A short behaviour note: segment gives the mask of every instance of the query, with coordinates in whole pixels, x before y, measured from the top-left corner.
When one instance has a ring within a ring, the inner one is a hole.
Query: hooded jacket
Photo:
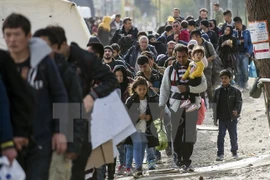
[[[58,121],[55,119],[53,119],[53,103],[68,103],[68,96],[55,63],[49,56],[51,50],[45,42],[39,38],[32,38],[29,45],[30,53],[30,65],[31,67],[28,73],[28,83],[34,88],[37,106],[36,118],[34,124],[34,138],[37,143],[43,143],[51,140],[53,133],[58,133]],[[66,124],[67,119],[61,119],[61,124],[64,123]],[[62,109],[61,113],[65,114],[67,109]]]
[[[110,32],[111,30],[110,31],[110,26],[111,18],[109,16],[105,16],[103,19],[102,23],[99,25],[98,30],[97,36],[100,40],[104,46],[107,45],[109,45]]]
[[[0,50],[0,72],[7,91],[8,97],[10,101],[10,109],[11,119],[13,131],[14,136],[21,137],[31,137],[33,130],[33,124],[35,116],[35,99],[34,94],[32,89],[21,77],[21,76],[17,70],[15,64],[9,55],[7,51]]]

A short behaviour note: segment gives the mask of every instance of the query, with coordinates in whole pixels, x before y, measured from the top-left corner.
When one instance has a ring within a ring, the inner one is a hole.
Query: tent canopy
[[[74,42],[78,43],[82,48],[85,48],[88,41],[90,37],[90,33],[86,25],[84,20],[81,16],[75,4],[71,2],[63,0],[4,0],[0,0],[0,6],[1,8],[0,13],[0,17],[3,22],[6,17],[12,13],[18,13],[22,14],[28,18],[31,22],[32,30],[31,28],[32,33],[41,28],[44,28],[49,25],[59,25],[65,29],[67,38],[69,43]],[[6,49],[6,45],[4,41],[3,36],[0,36],[0,49]],[[0,27],[2,30],[2,23],[0,23]]]

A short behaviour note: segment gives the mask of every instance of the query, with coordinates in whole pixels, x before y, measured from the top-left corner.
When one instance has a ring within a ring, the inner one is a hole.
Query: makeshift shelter
[[[32,29],[32,33],[41,28],[44,28],[49,25],[58,25],[64,28],[66,32],[67,40],[68,38],[68,43],[75,42],[79,44],[82,48],[86,48],[86,44],[87,44],[90,37],[90,33],[86,25],[84,20],[81,16],[77,8],[76,4],[68,1],[62,0],[0,0],[0,17],[3,22],[7,16],[13,13],[20,13],[26,16],[31,21]],[[0,49],[6,49],[6,45],[4,41],[3,36],[0,36]],[[0,23],[0,26],[2,30],[2,23]]]

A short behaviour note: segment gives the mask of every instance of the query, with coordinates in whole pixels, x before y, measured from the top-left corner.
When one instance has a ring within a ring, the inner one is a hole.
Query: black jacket
[[[36,102],[34,96],[34,92],[32,88],[22,79],[20,74],[19,74],[13,61],[9,55],[6,51],[0,50],[0,72],[2,76],[2,79],[6,87],[8,96],[10,101],[10,110],[13,133],[14,136],[23,137],[31,137],[33,130],[33,123],[35,116],[35,107]]]
[[[166,45],[163,43],[159,41],[157,41],[153,43],[148,43],[153,46],[154,46],[156,50],[158,55],[161,54],[165,54],[167,50]]]
[[[110,68],[103,64],[101,60],[96,57],[93,53],[90,53],[82,49],[75,43],[71,43],[70,50],[70,57],[68,58],[68,62],[80,69],[80,76],[82,83],[82,94],[84,98],[87,94],[89,94],[95,99],[104,97],[108,95],[118,86],[118,82],[115,76],[110,70]],[[99,86],[95,87],[94,86],[92,91],[89,89],[91,89],[93,84],[91,84],[94,80],[100,82],[101,82]]]
[[[229,112],[231,112],[230,116],[232,120],[235,119],[237,119],[240,115],[242,107],[242,96],[240,90],[230,85],[228,87],[227,102],[223,102],[225,103],[229,104],[228,105]],[[220,93],[222,86],[221,86],[216,89],[215,88],[214,97],[213,104],[214,102],[213,112],[213,116],[215,121],[217,121],[218,116],[217,111],[218,113],[218,109],[217,109],[220,97]],[[236,117],[232,114],[235,109],[238,113],[238,116]]]
[[[218,44],[218,40],[219,40],[217,35],[215,31],[214,33],[214,31],[209,29],[207,33],[207,35],[208,35],[210,40],[213,45],[213,46],[216,50]]]
[[[151,115],[151,120],[147,121],[147,129],[145,134],[148,141],[148,148],[158,146],[159,144],[158,138],[157,131],[154,125],[153,120],[157,119],[159,117],[154,117],[152,116],[157,116],[153,113],[152,115],[150,108],[149,103],[153,103],[157,101],[156,100],[152,98],[148,98],[147,101],[148,105],[147,106],[146,115]],[[136,125],[139,120],[140,110],[140,103],[138,95],[134,95],[130,97],[129,97],[126,102],[126,106],[128,109],[132,108],[131,111],[129,111],[130,116],[134,125]],[[125,142],[125,144],[131,144],[132,142],[130,136]],[[158,102],[157,104],[157,109],[158,107]]]
[[[121,28],[117,30],[116,31],[113,36],[110,42],[110,44],[117,43],[118,43],[118,41],[122,38],[120,37],[127,36],[129,34],[133,35],[132,36],[133,41],[136,41],[137,39],[138,29],[136,27],[132,26],[132,27],[127,33],[125,30],[123,25],[122,28]]]
[[[110,41],[109,42],[110,38],[110,31],[107,30],[101,27],[98,28],[98,32],[97,36],[104,46],[109,45]]]
[[[71,103],[76,103],[81,104],[82,102],[82,92],[79,78],[72,66],[66,61],[64,56],[59,54],[55,54],[54,59],[58,68],[59,72],[64,84],[67,91],[68,97],[68,102]],[[78,117],[75,118],[77,119],[72,119],[72,121],[68,123],[71,128],[73,127],[74,137],[72,142],[68,143],[68,152],[73,152],[77,154],[80,152],[84,138],[84,135],[87,129],[87,121]],[[80,106],[73,106],[69,111],[69,117],[73,117],[73,113],[78,112],[76,113],[80,114]]]

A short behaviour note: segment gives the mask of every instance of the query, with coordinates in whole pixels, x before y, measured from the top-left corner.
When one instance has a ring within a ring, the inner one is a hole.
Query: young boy
[[[238,159],[237,150],[238,150],[237,135],[237,122],[241,112],[242,104],[242,97],[240,90],[230,85],[232,78],[232,73],[228,70],[222,70],[220,73],[220,77],[222,85],[215,90],[214,97],[214,103],[215,103],[213,111],[214,115],[214,124],[219,127],[219,131],[217,143],[218,150],[217,155],[217,161],[222,161],[224,158],[224,139],[226,134],[226,130],[228,130],[230,136],[231,146],[231,151],[234,159]],[[219,121],[219,123],[216,122]]]

